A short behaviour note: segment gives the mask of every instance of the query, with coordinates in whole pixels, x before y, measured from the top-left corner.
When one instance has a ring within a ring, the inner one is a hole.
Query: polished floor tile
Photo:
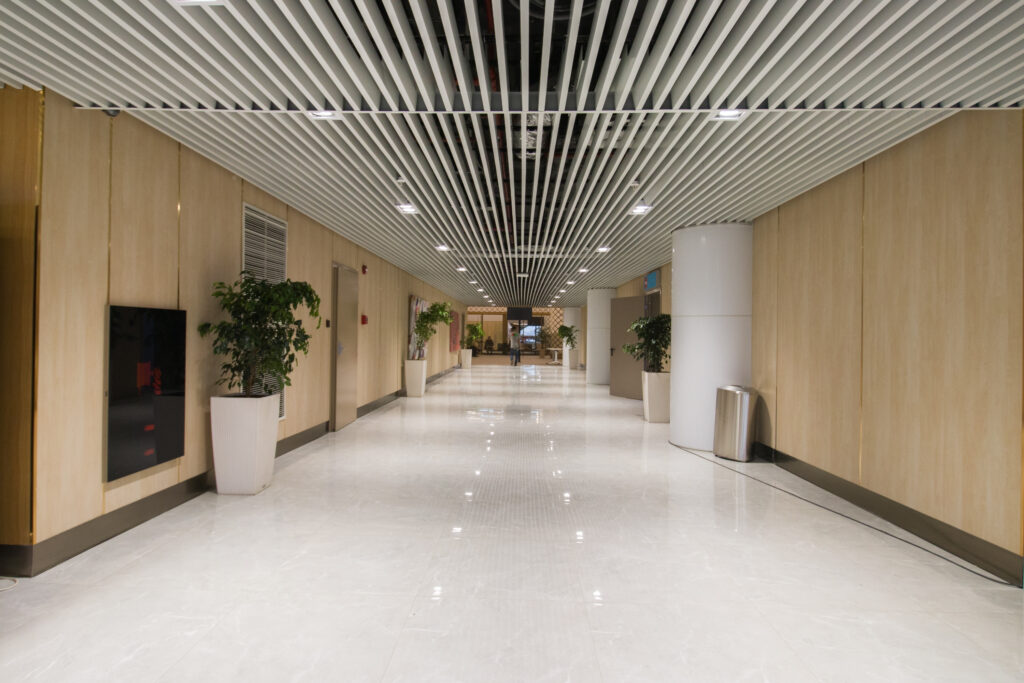
[[[0,595],[0,680],[6,681],[936,681],[1024,681],[1024,599],[1022,591],[993,582],[899,539],[927,544],[767,463],[729,463],[667,444],[668,427],[643,423],[640,402],[608,396],[607,387],[586,386],[583,374],[554,366],[478,365],[432,383],[423,399],[401,399],[277,460],[273,486],[255,497],[203,495]]]

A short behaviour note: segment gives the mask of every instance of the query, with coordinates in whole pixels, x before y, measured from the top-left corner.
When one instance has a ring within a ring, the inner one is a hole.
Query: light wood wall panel
[[[228,392],[225,386],[216,384],[219,377],[221,360],[213,354],[211,338],[200,338],[196,328],[203,322],[221,320],[223,315],[216,300],[211,295],[213,283],[217,281],[234,282],[241,268],[242,183],[239,178],[188,148],[181,148],[180,282],[180,306],[188,311],[186,346],[186,425],[185,454],[181,464],[181,478],[186,479],[207,471],[212,467],[209,396]]]
[[[661,313],[671,315],[672,300],[671,296],[672,284],[672,262],[660,266],[660,290],[661,300],[660,305]],[[616,287],[616,298],[644,295],[644,277],[640,276]],[[671,359],[669,356],[664,365],[665,371],[671,371]],[[578,345],[581,352],[581,358],[585,358],[585,349],[584,345]],[[585,330],[585,316],[582,323]]]
[[[179,144],[130,115],[120,115],[112,120],[110,223],[110,302],[115,305],[172,308],[178,308],[178,162]]]
[[[962,112],[867,162],[865,197],[864,384],[863,483],[870,489],[1020,554],[1021,548],[1022,309],[1024,305],[1022,261],[1022,183],[1022,113],[1014,112]]]
[[[858,166],[781,206],[778,212],[778,391],[776,441],[778,450],[850,481],[859,481],[861,258],[862,168]]]
[[[0,393],[0,498],[0,544],[28,544],[31,540],[32,514],[32,425],[34,365],[34,323],[36,258],[35,222],[39,195],[40,149],[42,117],[42,94],[36,91],[3,87],[0,92],[0,240],[0,316],[4,321],[4,333],[0,338],[0,376],[4,381],[4,391]]]
[[[752,368],[752,382],[758,393],[755,435],[756,441],[775,448],[777,323],[778,305],[778,209],[774,209],[755,219],[753,227]]]
[[[38,332],[35,444],[35,542],[43,540],[101,514],[105,412],[106,336],[110,183],[110,136],[112,120],[101,112],[74,110],[69,101],[47,92],[45,99],[42,187],[39,231]]]

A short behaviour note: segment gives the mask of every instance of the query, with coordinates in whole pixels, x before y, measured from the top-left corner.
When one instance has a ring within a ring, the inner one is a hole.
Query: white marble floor
[[[997,585],[924,552],[668,444],[667,425],[645,425],[639,402],[609,397],[607,387],[587,387],[582,375],[552,365],[459,370],[430,387],[424,399],[402,399],[280,459],[272,487],[256,497],[202,496],[0,595],[0,681],[18,681],[805,681],[1006,681],[1024,679],[1024,598],[1021,590]],[[874,519],[762,462],[735,468],[870,520]]]

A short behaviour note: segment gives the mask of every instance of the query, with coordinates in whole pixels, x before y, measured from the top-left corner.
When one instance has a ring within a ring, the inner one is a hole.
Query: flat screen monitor
[[[512,321],[517,321],[528,322],[532,316],[532,307],[509,307],[507,310],[507,320]]]
[[[184,451],[185,359],[186,312],[181,310],[110,306],[110,322],[108,376],[108,412],[106,481],[112,481],[182,456]]]

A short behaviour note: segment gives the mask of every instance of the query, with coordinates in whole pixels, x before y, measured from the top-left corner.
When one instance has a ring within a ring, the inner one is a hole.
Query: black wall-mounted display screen
[[[111,481],[182,456],[184,451],[185,355],[186,312],[179,310],[110,306],[107,455],[106,480]]]
[[[532,308],[528,307],[509,307],[507,310],[507,320],[512,321],[521,321],[526,322],[530,320],[532,316]]]

